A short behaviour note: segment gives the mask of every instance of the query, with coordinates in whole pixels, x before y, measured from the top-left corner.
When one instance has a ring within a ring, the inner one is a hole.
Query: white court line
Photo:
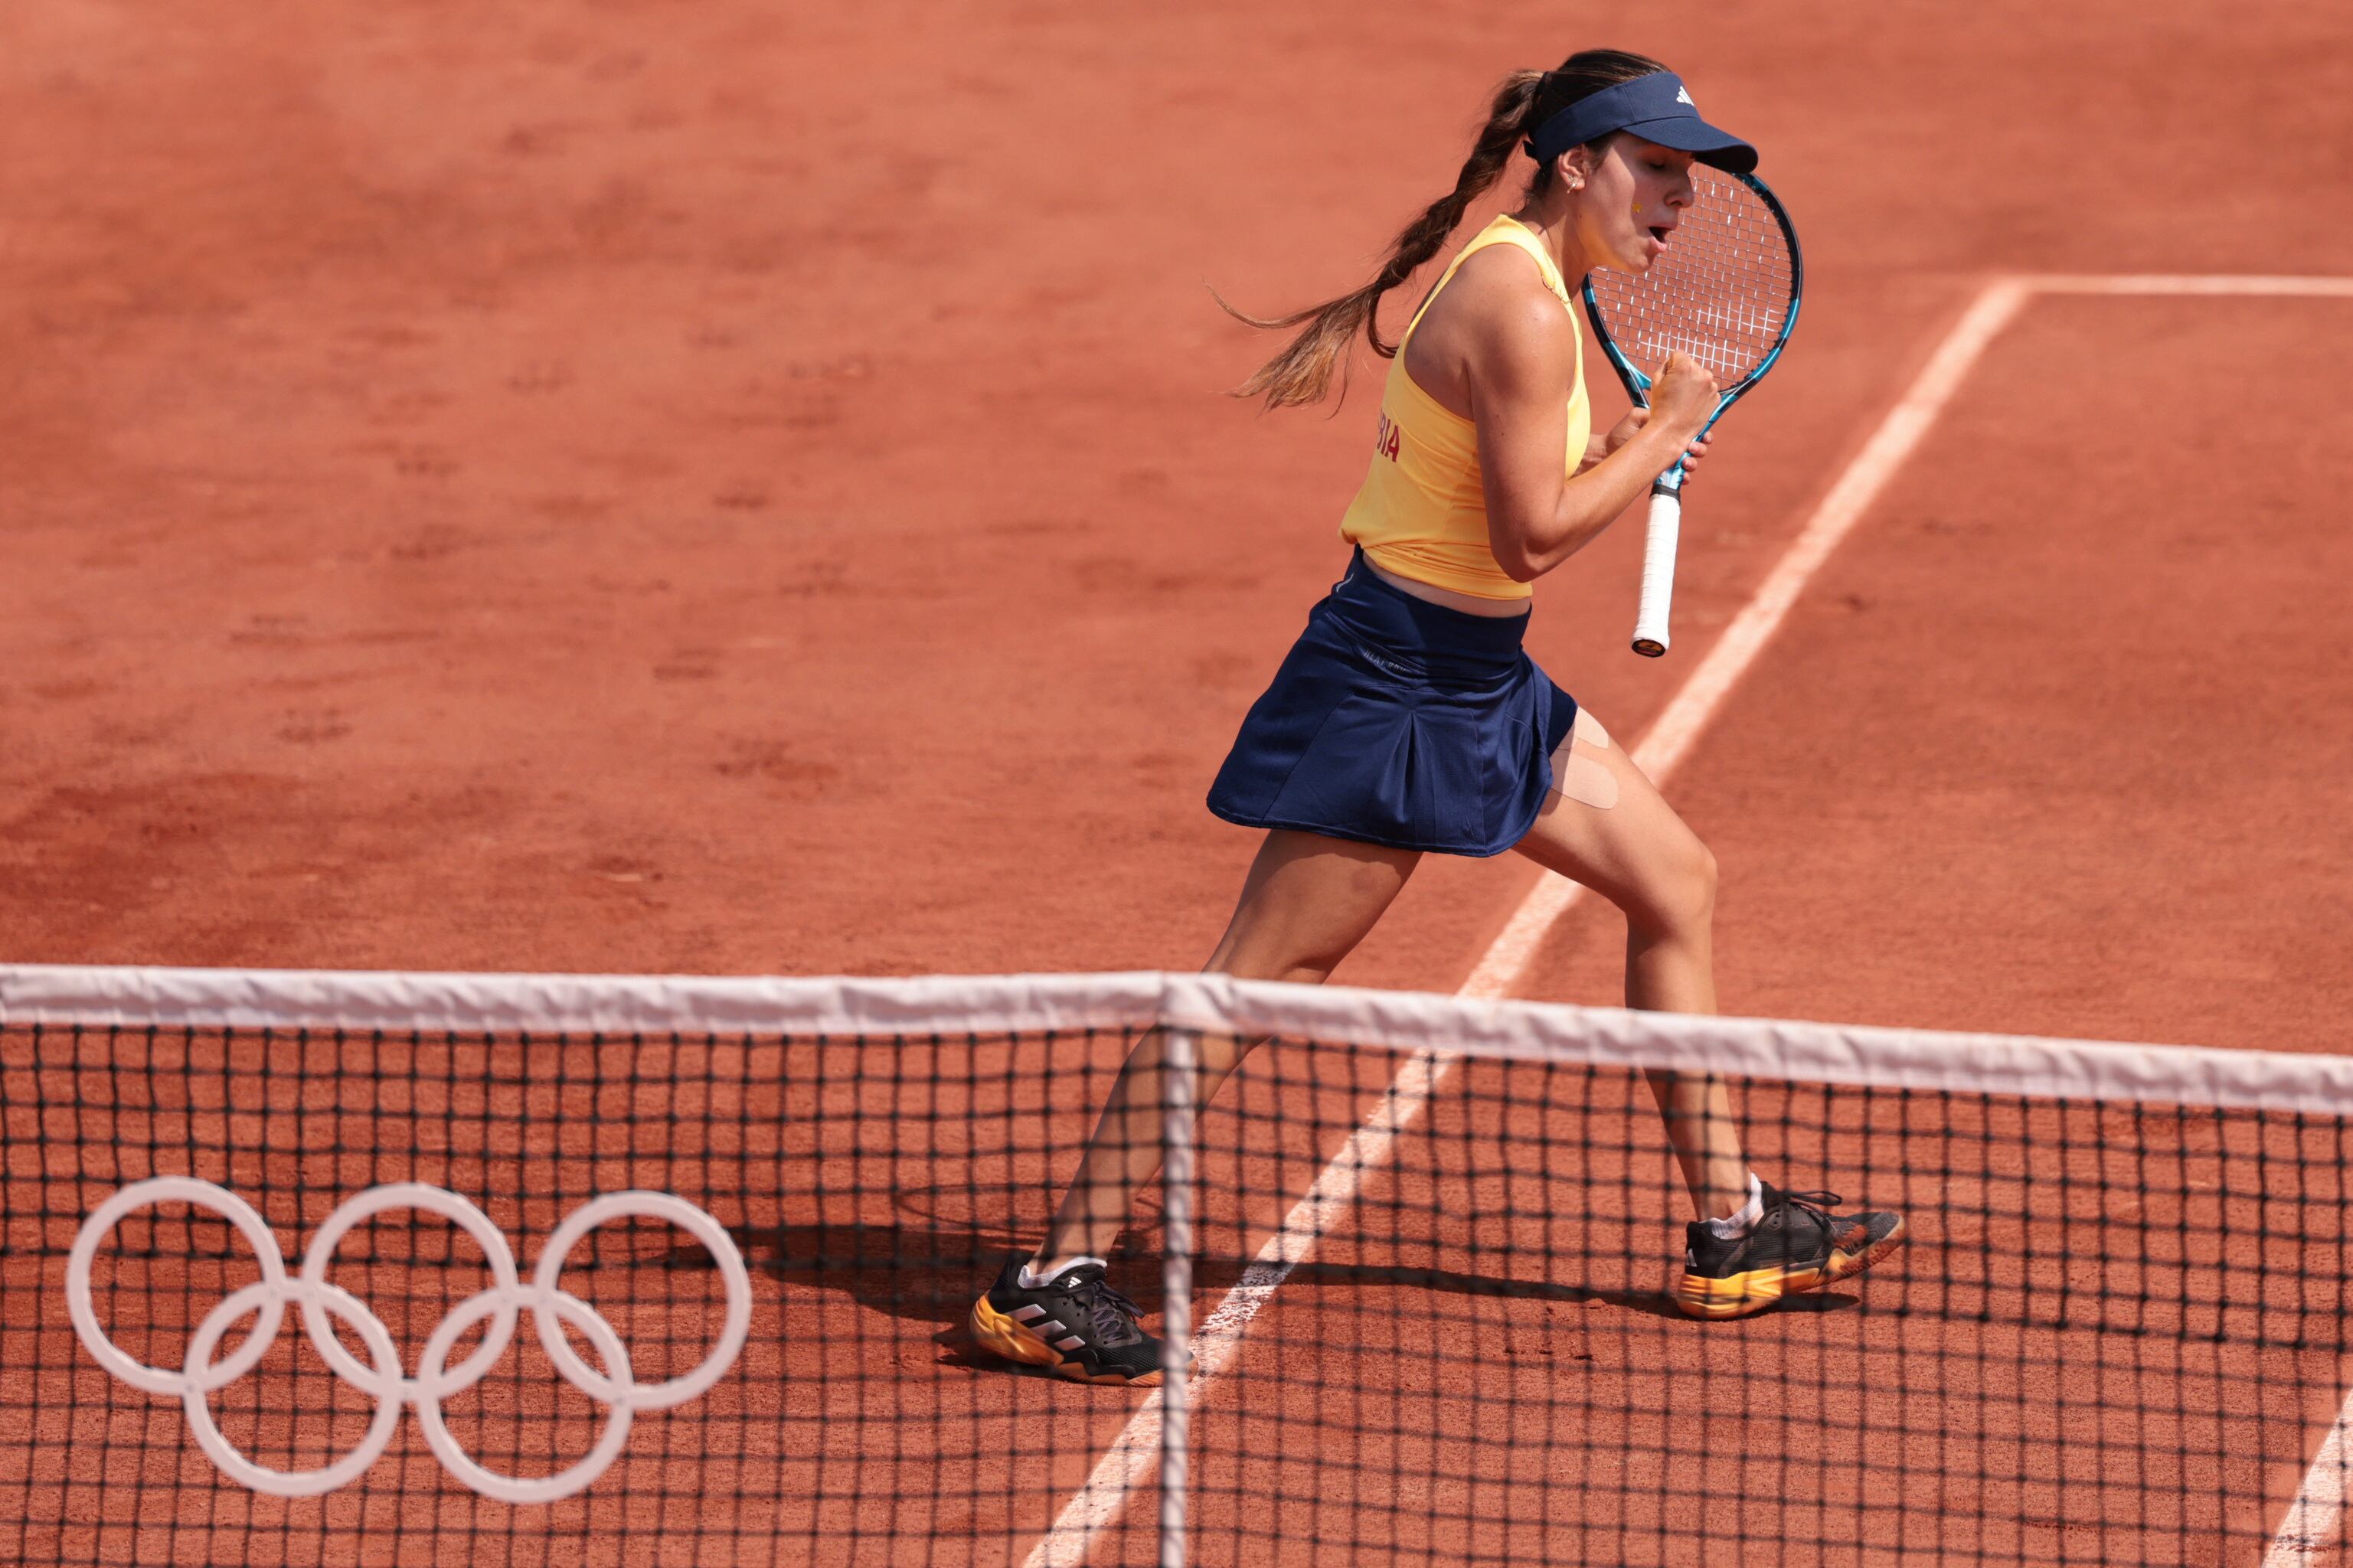
[[[2149,277],[1997,279],[1979,292],[1814,510],[1799,535],[1632,752],[1633,760],[1654,783],[1664,784],[1730,690],[1781,625],[1797,596],[1919,443],[1988,345],[2034,293],[2353,294],[2353,279]],[[1455,1059],[1450,1052],[1413,1052],[1366,1120],[1336,1152],[1195,1335],[1194,1397],[1229,1364],[1253,1319],[1340,1212],[1354,1201],[1363,1172],[1377,1167],[1430,1099]],[[1129,1495],[1156,1467],[1161,1438],[1161,1396],[1155,1390],[1138,1407],[1024,1563],[1023,1568],[1082,1568],[1093,1538],[1120,1517]],[[1548,931],[1583,892],[1579,885],[1546,872],[1532,888],[1457,993],[1472,998],[1502,998],[1517,985]],[[2353,1399],[2349,1399],[2337,1430],[2353,1426]]]
[[[2306,1568],[2332,1552],[2331,1537],[2336,1536],[2347,1492],[2348,1425],[2353,1425],[2353,1392],[2349,1392],[2346,1402],[2325,1438],[2263,1560],[2263,1568]]]
[[[2305,1568],[2334,1553],[2348,1497],[2349,1467],[2353,1467],[2353,1387],[2349,1389],[2263,1559],[2263,1568]],[[2121,277],[2104,280],[2037,279],[2038,286],[2056,291],[2168,294],[2240,294],[2263,296],[2353,299],[2353,278],[2231,278]],[[2100,289],[2079,285],[2102,280],[2113,286]]]
[[[2318,1560],[2334,1555],[2353,1466],[2353,1389],[2349,1389],[2263,1559],[2263,1568],[2308,1568]],[[2020,279],[2035,292],[2129,296],[2219,296],[2353,299],[2353,277],[2143,275],[2099,277],[2042,276]]]
[[[2025,275],[2017,279],[2033,292],[2132,296],[2232,296],[2282,298],[2353,298],[2353,277],[2308,276],[2124,274],[2113,275]]]

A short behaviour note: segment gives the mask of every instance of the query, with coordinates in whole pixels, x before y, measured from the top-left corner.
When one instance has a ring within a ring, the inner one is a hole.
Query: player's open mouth
[[[1650,226],[1648,232],[1651,238],[1663,249],[1669,246],[1672,226]]]

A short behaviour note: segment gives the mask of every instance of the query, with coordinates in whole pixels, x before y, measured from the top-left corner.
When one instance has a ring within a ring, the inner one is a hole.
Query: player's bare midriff
[[[1410,595],[1441,606],[1472,615],[1497,618],[1508,618],[1528,614],[1530,606],[1527,600],[1504,601],[1470,595],[1398,575],[1377,565],[1367,556],[1366,564],[1381,581]]]

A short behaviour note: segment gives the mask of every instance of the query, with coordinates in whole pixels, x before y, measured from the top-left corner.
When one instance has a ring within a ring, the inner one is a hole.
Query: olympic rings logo
[[[670,1194],[633,1190],[599,1196],[570,1214],[551,1237],[528,1286],[521,1283],[508,1242],[480,1209],[450,1192],[416,1182],[369,1188],[335,1209],[311,1241],[299,1278],[290,1278],[272,1233],[253,1207],[220,1186],[192,1177],[164,1175],[122,1188],[86,1219],[69,1256],[66,1284],[70,1321],[90,1354],[114,1377],[152,1394],[179,1395],[196,1442],[225,1475],[258,1491],[286,1497],[318,1496],[344,1486],[368,1469],[389,1445],[404,1405],[415,1405],[429,1447],[452,1477],[484,1496],[512,1503],[545,1503],[574,1494],[597,1479],[624,1447],[635,1412],[672,1408],[706,1392],[731,1366],[747,1339],[752,1291],[744,1264],[728,1234],[700,1208]],[[101,1240],[128,1213],[163,1202],[183,1202],[226,1218],[255,1249],[263,1278],[229,1294],[198,1325],[177,1371],[140,1363],[112,1342],[98,1321],[92,1300],[91,1266]],[[682,1376],[646,1386],[635,1383],[621,1339],[603,1316],[557,1286],[565,1260],[582,1237],[600,1224],[624,1216],[662,1219],[690,1233],[710,1252],[723,1277],[728,1304],[718,1342],[702,1363]],[[322,1469],[289,1472],[257,1465],[230,1445],[213,1418],[206,1398],[250,1371],[272,1344],[289,1302],[298,1303],[311,1347],[338,1376],[378,1403],[373,1423],[356,1448]],[[479,1384],[508,1346],[523,1307],[530,1308],[541,1347],[567,1383],[610,1410],[602,1435],[586,1458],[547,1477],[513,1477],[489,1470],[462,1450],[445,1426],[440,1403]],[[494,1283],[451,1310],[427,1339],[416,1378],[405,1377],[388,1329],[360,1300],[326,1280],[338,1244],[356,1224],[395,1208],[441,1215],[472,1237],[486,1258]],[[250,1313],[259,1318],[238,1350],[223,1361],[212,1359],[227,1330]],[[453,1369],[447,1363],[461,1334],[488,1319],[480,1346]],[[572,1348],[562,1326],[583,1333],[605,1364],[600,1374]],[[374,1364],[364,1363],[339,1340],[329,1321],[337,1319],[358,1335]]]

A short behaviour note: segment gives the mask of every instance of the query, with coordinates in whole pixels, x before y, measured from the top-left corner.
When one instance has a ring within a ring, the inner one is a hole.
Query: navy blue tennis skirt
[[[1251,708],[1207,801],[1215,815],[1241,826],[1303,830],[1394,847],[1484,857],[1509,849],[1528,832],[1552,784],[1551,754],[1569,736],[1577,707],[1525,654],[1521,645],[1528,616],[1484,617],[1428,603],[1385,583],[1357,552],[1342,580],[1314,609],[1267,690]]]

